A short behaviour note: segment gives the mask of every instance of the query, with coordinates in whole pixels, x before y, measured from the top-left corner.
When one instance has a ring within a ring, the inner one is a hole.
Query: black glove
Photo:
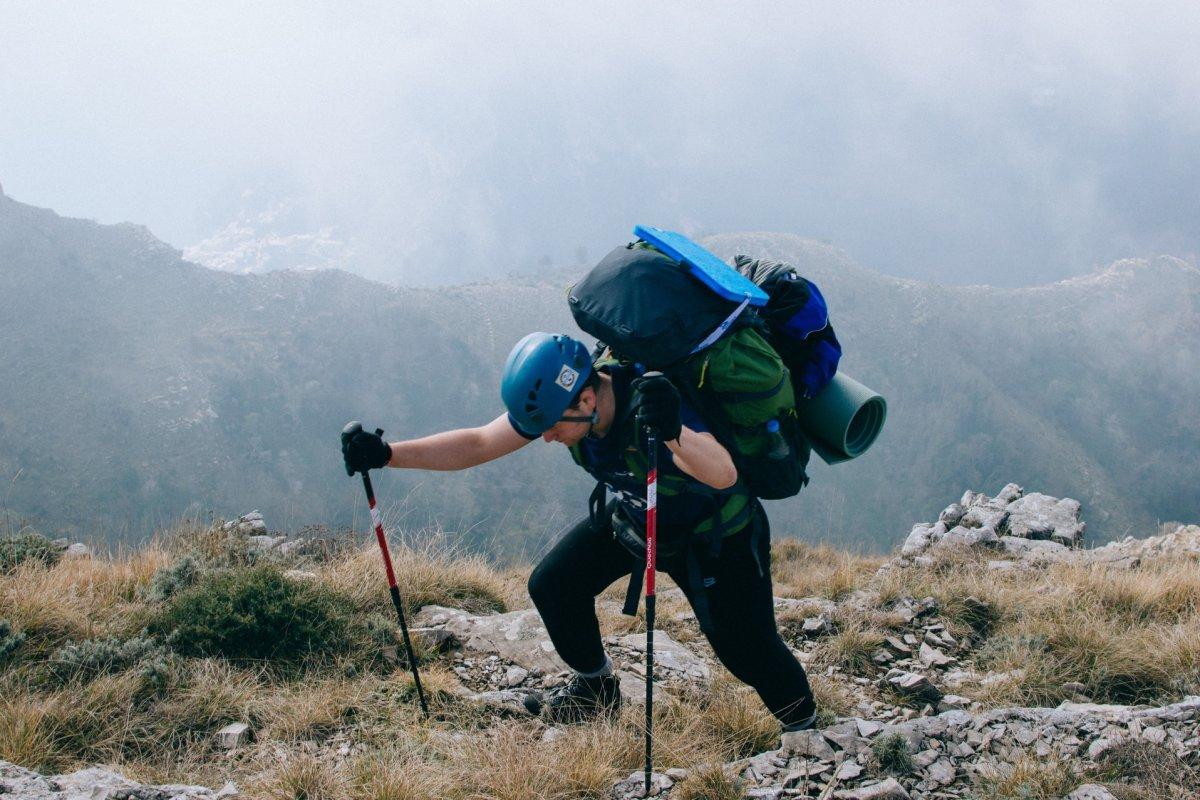
[[[382,439],[383,429],[376,429],[375,433],[370,433],[363,430],[361,423],[351,422],[344,427],[341,436],[342,450],[347,474],[353,476],[357,471],[365,474],[368,470],[382,468],[390,462],[392,455],[391,447]]]
[[[678,391],[666,377],[660,373],[649,373],[633,381],[632,387],[633,393],[632,405],[638,424],[640,437],[643,428],[647,426],[654,429],[662,441],[676,440],[681,432],[681,422],[680,413],[681,399]]]

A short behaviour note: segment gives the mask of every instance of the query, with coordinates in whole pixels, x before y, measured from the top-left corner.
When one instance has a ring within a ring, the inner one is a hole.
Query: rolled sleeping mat
[[[881,395],[841,372],[837,372],[828,385],[813,398],[798,401],[796,406],[800,427],[812,445],[814,451],[828,464],[836,464],[856,458],[867,450],[877,438],[886,420],[887,402]]]

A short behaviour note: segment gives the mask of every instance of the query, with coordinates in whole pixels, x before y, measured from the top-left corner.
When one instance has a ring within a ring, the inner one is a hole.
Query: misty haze
[[[200,7],[14,1],[0,7],[0,795],[15,798],[602,800],[1175,800],[1200,787],[1200,203],[1200,9],[1185,3],[833,4],[210,4]]]

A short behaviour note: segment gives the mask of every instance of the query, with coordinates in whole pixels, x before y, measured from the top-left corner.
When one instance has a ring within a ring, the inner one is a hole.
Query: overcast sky
[[[747,230],[784,231],[829,241],[871,269],[951,283],[1030,284],[1085,272],[1116,258],[1162,252],[1193,258],[1200,249],[1200,5],[1193,3],[1102,3],[886,4],[889,10],[836,3],[546,3],[356,4],[210,1],[189,12],[172,3],[4,1],[0,6],[0,182],[11,198],[104,222],[135,221],[181,249],[206,239],[237,217],[285,204],[274,224],[292,234],[330,229],[344,267],[398,283],[466,279],[597,259],[642,222],[698,234]]]

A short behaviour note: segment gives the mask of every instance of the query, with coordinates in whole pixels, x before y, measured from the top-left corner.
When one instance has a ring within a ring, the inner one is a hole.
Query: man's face
[[[592,425],[588,422],[573,422],[561,420],[541,435],[545,442],[560,442],[569,447],[575,445],[587,435]],[[570,407],[564,412],[564,416],[578,417],[586,417],[591,415],[595,408],[596,399],[594,390],[590,388],[584,388],[577,405]]]

